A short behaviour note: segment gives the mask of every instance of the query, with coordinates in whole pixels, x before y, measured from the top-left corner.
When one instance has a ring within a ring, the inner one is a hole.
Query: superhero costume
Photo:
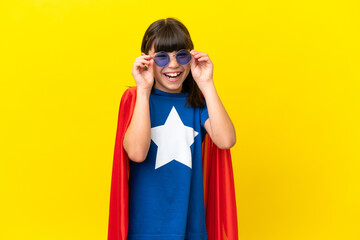
[[[204,194],[206,221],[206,227],[209,240],[233,240],[238,239],[236,209],[235,194],[231,159],[230,150],[220,150],[211,140],[207,133],[202,144],[202,158]],[[130,170],[128,157],[123,147],[123,138],[127,128],[130,123],[136,100],[136,87],[125,90],[120,104],[116,137],[111,186],[108,237],[109,240],[127,240],[129,222],[129,178]]]

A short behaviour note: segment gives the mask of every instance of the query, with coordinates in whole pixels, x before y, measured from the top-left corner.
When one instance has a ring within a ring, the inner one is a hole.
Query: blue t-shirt
[[[204,124],[208,117],[207,107],[202,108],[186,107],[187,93],[169,93],[156,89],[151,94],[149,99],[151,126],[151,143],[146,159],[140,163],[130,161],[129,192],[129,224],[127,240],[204,240],[208,239],[206,228],[205,217],[203,184],[202,163],[202,142],[206,132]]]

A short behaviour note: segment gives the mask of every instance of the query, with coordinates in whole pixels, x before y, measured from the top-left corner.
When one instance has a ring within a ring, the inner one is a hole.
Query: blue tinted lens
[[[163,52],[160,52],[156,54],[154,58],[154,62],[159,66],[162,67],[168,64],[170,60],[169,55],[167,53]]]
[[[176,55],[177,62],[182,65],[184,65],[188,64],[191,60],[191,56],[190,52],[184,49],[180,50],[179,50]]]
[[[176,59],[179,64],[184,65],[188,64],[191,60],[191,55],[189,51],[185,49],[182,49],[178,51],[176,55]],[[167,65],[170,61],[170,56],[165,52],[159,52],[155,55],[154,60],[154,61],[158,66],[162,67]]]

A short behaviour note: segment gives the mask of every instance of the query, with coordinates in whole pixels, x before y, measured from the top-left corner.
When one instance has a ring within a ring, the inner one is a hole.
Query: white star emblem
[[[184,125],[174,106],[170,112],[164,125],[159,126],[151,128],[151,138],[158,147],[156,158],[155,170],[156,169],[174,160],[184,164],[190,168],[192,168],[192,158],[190,148],[194,141],[194,138],[199,134],[192,128]]]

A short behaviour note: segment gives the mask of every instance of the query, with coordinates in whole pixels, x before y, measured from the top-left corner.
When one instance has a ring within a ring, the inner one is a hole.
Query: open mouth
[[[167,80],[172,81],[177,81],[181,77],[183,72],[180,72],[176,73],[165,73],[163,74]]]

